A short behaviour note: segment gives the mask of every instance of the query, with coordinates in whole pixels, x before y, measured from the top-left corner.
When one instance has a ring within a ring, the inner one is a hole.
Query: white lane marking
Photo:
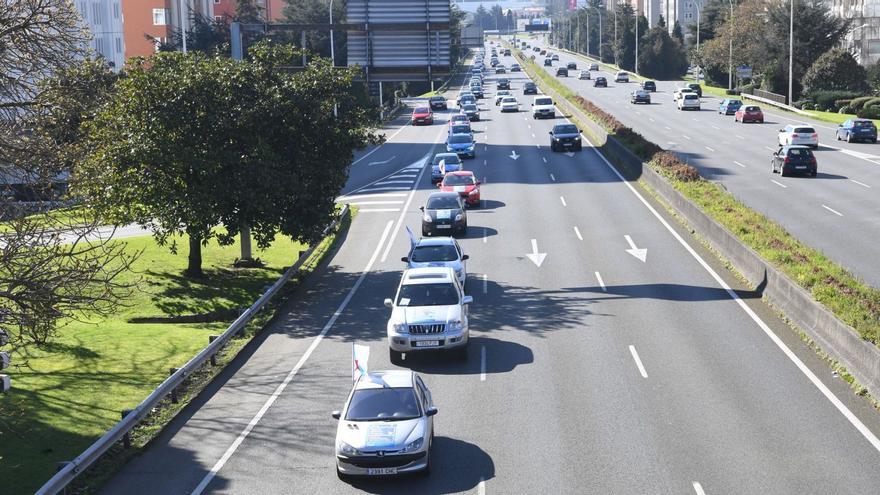
[[[683,137],[684,139],[691,140],[691,138],[689,136],[685,135],[683,135]]]
[[[488,147],[486,146],[484,146],[484,151],[487,151],[488,149]]]
[[[695,122],[699,122],[699,119],[691,117],[693,118],[691,119]]]
[[[403,218],[408,210],[413,199],[416,191],[415,185],[419,183],[425,170],[429,167],[423,166],[411,190],[404,206],[401,211],[397,221],[397,223],[391,235],[391,237],[382,255],[381,260],[384,263],[394,242],[402,224]]]
[[[854,179],[849,179],[853,182],[857,184],[866,188],[871,188],[871,186],[861,182]]]
[[[528,127],[530,130],[532,128],[530,124],[529,123]]]
[[[766,146],[765,145],[765,149],[766,149],[772,152],[776,152],[777,151],[773,148]]]
[[[737,138],[740,139],[745,139],[744,137],[740,135],[736,135]]]
[[[718,130],[720,130],[720,127],[714,126],[716,125],[711,125],[712,128]]]
[[[547,159],[545,158],[547,157],[542,157],[542,159],[545,164],[548,163]]]
[[[747,168],[745,167],[747,166],[737,161],[734,161],[735,164],[743,168]]]
[[[338,202],[343,201],[348,201],[364,199],[380,199],[392,197],[404,197],[407,195],[404,193],[379,193],[375,194],[363,195],[345,196],[341,196],[335,200]]]
[[[656,121],[652,118],[649,118],[650,123],[651,122],[655,122]]]
[[[385,164],[396,158],[396,155],[393,156],[383,161],[379,161],[369,162],[367,166],[371,166]]]
[[[664,126],[666,130],[671,130],[671,128],[667,126]]]
[[[483,242],[484,244],[487,243],[487,237],[488,233],[487,228],[484,228],[483,231]]]
[[[486,350],[485,346],[481,346],[481,364],[480,381],[485,381],[486,379]]]
[[[487,161],[485,158],[483,161],[485,166],[486,164],[487,166]]]
[[[765,334],[853,426],[871,445],[874,449],[880,452],[880,439],[857,417],[846,406],[794,353],[740,297],[717,273],[672,227],[657,211],[614,167],[598,150],[592,142],[591,148],[602,160],[606,165],[666,229],[727,293],[736,303]],[[587,138],[582,135],[582,139],[589,142]]]
[[[553,173],[550,174],[551,180],[556,181],[556,179]]]
[[[357,213],[381,212],[397,212],[401,210],[398,208],[368,208],[366,209],[359,209]]]
[[[705,147],[708,151],[712,152],[716,151],[714,149],[708,146],[705,146]]]
[[[420,162],[422,167],[424,166],[426,161],[430,159],[432,153],[428,153],[420,159],[405,167],[390,173],[387,175],[353,190],[348,195],[354,195],[363,191],[380,190],[407,190],[408,188],[383,187],[377,188],[370,188],[375,184],[391,177],[406,170],[413,170]]]
[[[697,495],[706,495],[705,491],[703,489],[700,483],[696,481],[693,482],[693,487]]]
[[[532,133],[531,136],[533,138],[535,138],[536,137],[534,133]]]
[[[362,189],[361,188],[360,192],[383,191],[407,191],[412,188],[408,186],[381,186],[379,187],[373,187]]]
[[[393,200],[389,201],[353,201],[349,203],[355,205],[359,206],[366,205],[380,205],[399,204],[403,204],[403,200]]]
[[[567,206],[567,204],[564,197],[562,196],[560,196],[560,200],[561,200],[563,206]]]
[[[395,180],[391,180],[378,182],[375,184],[378,186],[382,185],[403,184],[410,184],[412,183],[412,179],[411,177],[409,178],[404,178]]]
[[[482,274],[482,288],[483,294],[487,294],[488,288],[488,275],[486,274]]]
[[[583,239],[582,235],[579,230],[577,226],[574,226],[573,228],[575,233],[579,240],[583,241]]]
[[[192,495],[199,495],[204,491],[215,476],[223,467],[273,404],[277,400],[333,326],[363,282],[366,276],[372,269],[381,248],[387,237],[393,225],[393,221],[389,220],[377,245],[365,268],[331,317],[298,361],[247,425],[211,469],[192,492]]]
[[[481,478],[478,485],[477,492],[478,495],[485,495],[486,491],[485,486],[485,480]]]
[[[771,179],[771,183],[772,182],[777,185],[783,188],[787,188],[787,186],[775,180]]]
[[[600,286],[603,291],[603,292],[607,292],[607,288],[601,275],[598,271],[597,272],[596,270],[595,275]]]
[[[536,144],[536,148],[539,148],[540,150],[540,144]]]
[[[629,349],[641,375],[645,378],[649,377],[648,376],[644,366],[643,365],[635,348],[633,345],[629,345]]]
[[[639,111],[634,112],[639,116],[640,116],[643,114]]]
[[[410,126],[404,125],[394,133],[388,138],[386,140],[383,144],[378,146],[357,160],[353,161],[351,165],[354,165],[361,161],[365,159],[380,149],[386,144],[387,144],[397,136],[401,131]]]
[[[843,215],[843,214],[831,208],[826,205],[822,204],[822,207],[827,210],[837,215],[842,217]]]

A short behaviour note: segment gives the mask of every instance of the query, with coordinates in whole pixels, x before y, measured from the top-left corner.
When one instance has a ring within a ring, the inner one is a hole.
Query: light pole
[[[180,15],[181,31],[182,49],[182,53],[187,54],[186,25],[185,21],[186,17],[186,0],[180,0],[179,4],[180,6]]]
[[[733,60],[732,56],[733,24],[733,0],[728,0],[730,5],[730,17],[728,22],[730,23],[729,36],[729,90],[733,89],[732,83],[733,79]]]
[[[604,5],[600,3],[599,10],[599,45],[600,43],[599,50],[599,61],[602,62],[602,50],[603,46],[602,39],[602,10],[604,9]]]
[[[334,69],[335,67],[335,48],[334,43],[333,20],[333,0],[330,0],[329,5],[329,11],[330,33],[330,40],[331,62]],[[334,118],[338,117],[338,108],[336,103],[334,103],[333,111],[334,113]],[[385,102],[380,101],[380,108]]]
[[[614,19],[614,53],[615,65],[619,65],[619,60],[618,56],[619,50],[618,42],[617,25],[617,5],[616,0],[611,4],[613,5]]]
[[[787,103],[791,106],[793,94],[793,27],[794,5],[794,0],[790,0],[790,36],[789,59],[789,68],[788,95],[788,99]]]
[[[638,74],[638,61],[639,39],[639,16],[637,11],[635,18],[635,48],[634,71],[637,76]]]
[[[590,29],[590,12],[589,7],[585,7],[586,16],[587,24],[587,29],[586,40],[587,42],[586,47],[587,55],[589,56],[591,52],[590,51],[590,40],[591,36]]]

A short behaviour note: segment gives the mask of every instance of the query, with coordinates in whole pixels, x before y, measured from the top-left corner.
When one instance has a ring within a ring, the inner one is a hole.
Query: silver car
[[[409,370],[367,372],[356,381],[342,411],[333,411],[332,416],[338,420],[335,449],[337,473],[341,480],[351,476],[383,476],[417,472],[428,475],[431,463],[430,456],[434,436],[433,417],[438,411],[433,404],[430,392],[417,374]]]
[[[406,269],[430,267],[447,267],[452,268],[456,275],[462,288],[466,286],[467,273],[466,262],[469,258],[463,251],[457,241],[451,237],[438,237],[417,239],[407,227],[410,236],[411,248],[408,256],[400,259],[407,264]]]

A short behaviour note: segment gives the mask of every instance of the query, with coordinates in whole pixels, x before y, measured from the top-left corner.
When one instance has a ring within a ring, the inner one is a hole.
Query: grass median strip
[[[13,356],[13,390],[0,398],[0,476],[8,493],[32,493],[55,472],[57,462],[73,459],[119,420],[122,410],[134,407],[168,376],[170,367],[180,367],[208,344],[208,336],[221,334],[242,309],[249,307],[307,247],[280,236],[268,249],[254,253],[266,264],[262,269],[235,269],[231,264],[240,253],[238,244],[229,246],[207,245],[203,250],[206,279],[190,280],[180,276],[187,263],[186,255],[172,255],[166,247],[158,246],[152,237],[136,237],[122,240],[131,250],[144,250],[130,273],[123,275],[140,282],[127,306],[108,318],[86,322],[70,322],[60,330],[58,339],[42,347],[26,347]],[[233,339],[218,357],[218,367],[207,366],[189,378],[176,405],[167,400],[132,433],[132,449],[124,450],[119,446],[76,482],[77,488],[90,493],[153,438],[169,420],[227,364],[272,317],[282,295],[256,316],[245,330],[245,338]],[[300,277],[311,272],[335,246],[336,234],[325,238],[302,268]],[[167,319],[178,315],[216,315],[204,323],[132,323],[137,318]],[[351,217],[347,218],[339,229],[346,229]]]
[[[773,221],[742,203],[719,185],[696,175],[696,170],[646,140],[642,136],[621,124],[611,115],[566,87],[517,51],[517,57],[529,75],[546,88],[556,92],[598,124],[609,134],[609,138],[617,140],[656,171],[666,177],[674,187],[766,260],[775,266],[808,291],[840,319],[852,327],[866,340],[876,345],[880,342],[880,290],[869,286],[847,270],[832,261],[819,251],[804,244]],[[628,178],[637,179],[638,171],[632,169],[622,160],[612,155],[610,159],[621,169]],[[572,116],[574,121],[578,123],[577,116]]]

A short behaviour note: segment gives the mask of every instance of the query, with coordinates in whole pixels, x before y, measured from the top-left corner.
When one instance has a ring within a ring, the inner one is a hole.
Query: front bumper
[[[441,333],[431,334],[399,334],[390,329],[388,331],[388,339],[390,348],[397,352],[428,352],[433,351],[457,349],[467,345],[469,337],[469,332],[467,326],[459,332],[454,332],[446,331]],[[415,343],[419,341],[439,341],[439,345],[435,345],[430,347],[417,347]]]
[[[417,118],[412,120],[412,124],[415,125],[429,125],[433,124],[433,118]]]
[[[539,110],[541,111],[537,111],[533,112],[533,114],[534,118],[555,118],[555,111],[547,110]]]
[[[651,102],[650,98],[638,98],[638,97],[632,100],[633,103],[641,103],[650,104]]]
[[[470,150],[449,150],[450,153],[454,152],[455,153],[461,158],[475,158],[475,148],[471,148]]]
[[[398,474],[410,473],[420,471],[426,468],[428,461],[427,450],[409,454],[377,456],[379,455],[345,456],[337,454],[337,468],[342,474],[356,476],[373,476],[368,469],[375,468],[396,468]]]
[[[429,235],[439,234],[442,235],[450,235],[455,232],[461,232],[465,230],[466,226],[466,220],[464,219],[458,221],[447,221],[445,220],[441,222],[434,221],[429,223],[422,221],[422,230]]]

